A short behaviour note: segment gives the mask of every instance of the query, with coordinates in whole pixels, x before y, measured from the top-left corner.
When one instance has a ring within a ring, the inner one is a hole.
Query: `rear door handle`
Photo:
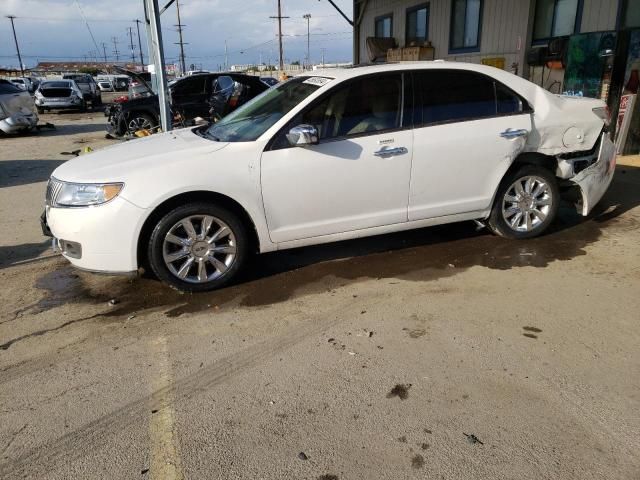
[[[499,134],[503,138],[509,139],[526,136],[529,132],[525,129],[513,129],[509,128]]]
[[[383,148],[375,152],[374,153],[375,156],[382,157],[397,155],[400,155],[408,153],[408,149],[404,147],[396,147],[394,148]]]

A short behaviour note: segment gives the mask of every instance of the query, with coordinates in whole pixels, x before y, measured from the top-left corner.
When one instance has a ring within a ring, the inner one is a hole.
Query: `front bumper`
[[[147,211],[134,205],[120,196],[105,204],[93,207],[69,208],[54,208],[47,206],[43,222],[43,234],[46,226],[59,245],[69,242],[80,245],[81,251],[81,258],[75,258],[62,249],[62,253],[74,266],[86,270],[105,273],[129,273],[137,270],[137,246],[138,236]]]
[[[603,133],[601,138],[597,161],[569,180],[580,187],[582,200],[580,206],[582,215],[587,216],[602,198],[606,192],[614,176],[616,161],[616,155],[615,146],[607,133]]]
[[[0,130],[6,134],[13,134],[33,129],[37,125],[38,117],[35,113],[27,114],[21,113],[17,113],[0,121]]]

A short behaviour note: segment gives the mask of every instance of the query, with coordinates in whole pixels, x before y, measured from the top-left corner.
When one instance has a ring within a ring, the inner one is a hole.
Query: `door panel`
[[[407,221],[407,201],[411,161],[412,132],[406,130],[387,134],[368,136],[325,143],[303,148],[291,148],[264,152],[261,160],[263,199],[272,242],[281,242],[403,222]],[[378,157],[373,153],[387,147],[405,147],[407,151],[398,155]]]
[[[529,114],[509,116],[432,126],[416,129],[414,133],[414,154],[411,181],[408,217],[410,221],[487,209],[491,204],[494,194],[502,178],[514,159],[523,150],[526,137],[503,138],[500,134],[509,129],[531,131],[531,120]]]
[[[371,227],[406,222],[411,164],[413,132],[409,129],[403,129],[402,102],[407,96],[403,94],[404,83],[402,73],[366,76],[338,85],[296,117],[274,140],[271,150],[263,153],[261,163],[261,175],[263,198],[271,238],[275,243],[351,231]],[[319,144],[302,147],[291,147],[285,138],[290,128],[300,124],[311,125],[318,131]]]
[[[524,100],[491,77],[471,71],[442,69],[421,72],[413,74],[413,83],[415,87],[414,124],[420,126],[414,129],[414,153],[411,181],[408,219],[416,220],[488,209],[502,177],[514,159],[522,150],[532,125],[529,106]]]

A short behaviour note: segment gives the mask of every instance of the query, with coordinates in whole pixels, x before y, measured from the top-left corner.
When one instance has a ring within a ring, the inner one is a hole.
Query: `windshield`
[[[253,141],[257,139],[280,119],[296,106],[319,88],[332,79],[322,77],[296,77],[282,84],[267,90],[247,103],[208,128],[204,136],[216,141],[233,142],[240,142]]]

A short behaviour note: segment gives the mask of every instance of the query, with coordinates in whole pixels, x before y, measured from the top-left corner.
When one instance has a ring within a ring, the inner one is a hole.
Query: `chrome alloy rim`
[[[515,181],[506,192],[503,198],[502,205],[502,214],[505,221],[514,231],[523,232],[529,232],[540,226],[546,219],[550,211],[553,200],[551,190],[548,184],[541,177],[535,176],[525,176]]]
[[[129,130],[133,132],[138,130],[147,129],[151,129],[152,125],[150,121],[143,117],[136,117],[129,121],[128,126]]]
[[[185,218],[176,223],[165,236],[163,244],[163,257],[165,264],[171,273],[178,278],[190,283],[205,283],[217,279],[226,273],[236,260],[236,242],[234,234],[228,225],[216,217],[207,215],[194,215]]]

